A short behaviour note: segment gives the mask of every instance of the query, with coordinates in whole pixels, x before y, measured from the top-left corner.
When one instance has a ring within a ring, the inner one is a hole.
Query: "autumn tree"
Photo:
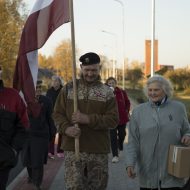
[[[25,18],[26,18],[24,14],[23,15],[23,11],[21,15],[20,10],[24,10],[24,5],[21,0],[0,0],[0,21],[1,25],[0,30],[0,50],[1,48],[0,55],[1,59],[0,64],[3,68],[3,77],[6,84],[7,85],[11,86],[12,83],[13,73],[15,65],[18,52],[20,38],[21,32]]]
[[[39,53],[38,55],[38,59],[39,67],[45,69],[51,70],[53,73],[55,69],[54,70],[55,67],[53,59],[53,56],[49,55],[51,56],[42,55],[44,54]]]
[[[126,77],[125,79],[129,80],[131,85],[134,90],[135,88],[138,84],[141,79],[143,79],[144,73],[143,75],[142,68],[142,67],[139,62],[135,61],[134,60],[131,64],[131,68],[128,69],[126,73]]]
[[[178,90],[183,90],[189,88],[190,88],[190,70],[186,68],[179,68],[181,69],[177,69],[172,71],[168,71],[165,75],[166,77],[170,79],[173,84],[175,89]]]
[[[53,61],[54,69],[57,75],[61,76],[64,80],[64,81],[68,82],[68,81],[72,80],[72,54],[71,41],[69,40],[63,40],[57,47],[55,50],[55,53],[53,55]]]
[[[110,66],[110,61],[106,56],[102,55],[100,55],[101,65],[101,72],[100,70],[101,79],[104,81],[106,81],[107,77],[108,79]]]

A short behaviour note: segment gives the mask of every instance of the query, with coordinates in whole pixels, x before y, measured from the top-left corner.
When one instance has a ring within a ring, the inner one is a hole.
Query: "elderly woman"
[[[177,190],[184,186],[185,180],[177,178],[168,174],[167,171],[167,158],[169,146],[171,144],[179,145],[181,144],[190,146],[190,129],[185,107],[182,103],[170,99],[172,95],[173,89],[169,81],[163,77],[158,75],[156,75],[148,79],[145,88],[145,92],[148,98],[148,102],[138,105],[133,111],[129,125],[129,138],[127,148],[127,173],[130,178],[134,178],[136,175],[134,168],[137,162],[140,186],[140,190],[146,190],[150,189],[157,190],[164,189],[171,190]]]

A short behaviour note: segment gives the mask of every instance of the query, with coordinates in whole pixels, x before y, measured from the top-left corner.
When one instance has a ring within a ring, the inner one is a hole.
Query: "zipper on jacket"
[[[160,166],[161,168],[160,162],[161,164],[161,156],[159,150],[158,152],[158,164],[157,162],[158,166],[158,171],[159,169],[158,174],[158,184],[159,190],[160,190],[161,186],[161,179],[162,177],[161,170]],[[157,108],[158,118],[158,149],[160,146],[160,132],[161,128],[160,123],[160,107]]]

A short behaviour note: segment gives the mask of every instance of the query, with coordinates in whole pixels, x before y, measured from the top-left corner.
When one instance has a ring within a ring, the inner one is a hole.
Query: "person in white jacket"
[[[179,145],[181,144],[189,146],[190,144],[190,128],[185,107],[181,102],[170,99],[173,93],[173,88],[170,82],[165,78],[159,75],[155,75],[147,80],[145,88],[145,93],[148,97],[148,101],[137,106],[133,111],[130,119],[129,128],[129,137],[127,147],[127,173],[130,178],[135,178],[136,174],[135,167],[137,163],[138,174],[140,186],[140,190],[163,190],[177,190],[184,186],[185,182],[185,179],[180,179],[168,174],[167,169],[167,158],[169,146],[171,144]]]

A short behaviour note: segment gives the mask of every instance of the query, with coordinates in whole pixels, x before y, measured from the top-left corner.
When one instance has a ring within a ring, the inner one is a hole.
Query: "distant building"
[[[174,66],[172,65],[159,65],[160,69],[165,68],[167,68],[167,70],[174,70]]]
[[[145,40],[145,65],[144,72],[145,76],[147,76],[151,74],[151,40]],[[154,67],[154,71],[156,71],[160,69],[158,62],[158,40],[155,40],[154,45],[155,46],[154,49],[154,57],[155,55],[154,63],[155,63]]]
[[[144,72],[145,76],[150,76],[151,72],[151,40],[145,40],[145,57]],[[155,40],[154,46],[155,44],[154,51],[155,51],[154,54],[155,58],[154,63],[155,63],[154,68],[155,66],[154,71],[156,73],[160,73],[161,71],[161,73],[165,70],[174,70],[174,66],[172,65],[159,65],[158,62],[158,40]]]

